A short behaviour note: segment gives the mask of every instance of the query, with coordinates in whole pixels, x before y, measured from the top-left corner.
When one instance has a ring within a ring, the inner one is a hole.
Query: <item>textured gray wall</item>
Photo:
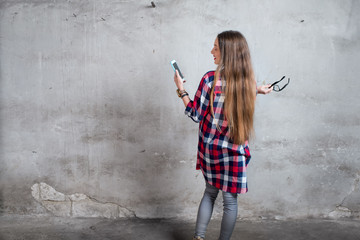
[[[360,24],[360,0],[303,0],[239,1],[223,0],[197,1],[163,0],[155,1],[156,7],[152,8],[149,0],[36,1],[2,0],[0,14],[0,86],[1,92],[0,203],[3,213],[117,217],[121,216],[194,218],[204,187],[202,175],[195,170],[197,135],[198,126],[183,114],[183,105],[176,95],[169,61],[176,58],[188,80],[186,88],[193,95],[203,74],[214,67],[210,51],[217,33],[230,29],[239,30],[247,37],[251,50],[258,83],[276,81],[283,75],[291,76],[291,83],[284,92],[258,97],[256,113],[256,138],[251,142],[252,160],[249,166],[249,193],[239,197],[239,217],[246,218],[359,217],[360,203],[360,114],[359,90]],[[221,212],[221,201],[216,206],[215,217]]]

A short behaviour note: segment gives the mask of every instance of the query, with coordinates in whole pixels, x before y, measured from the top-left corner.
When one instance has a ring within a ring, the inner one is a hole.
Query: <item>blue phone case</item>
[[[179,74],[182,79],[185,79],[181,71],[180,72],[180,68],[178,66],[176,61],[174,60],[173,60],[170,62],[172,67],[175,73],[176,70],[178,70]]]

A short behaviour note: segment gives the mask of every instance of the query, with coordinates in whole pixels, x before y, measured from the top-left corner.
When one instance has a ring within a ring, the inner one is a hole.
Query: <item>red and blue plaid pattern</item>
[[[224,95],[222,91],[222,87],[223,81],[218,80],[214,90],[214,118],[210,111],[210,100],[211,88],[215,78],[215,71],[210,71],[203,76],[193,101],[190,101],[186,108],[185,113],[194,121],[199,123],[199,137],[196,170],[201,169],[206,181],[210,184],[223,191],[233,193],[245,193],[248,191],[247,184],[246,169],[251,157],[248,144],[242,145],[238,145],[231,142],[229,135],[227,122],[224,113]]]

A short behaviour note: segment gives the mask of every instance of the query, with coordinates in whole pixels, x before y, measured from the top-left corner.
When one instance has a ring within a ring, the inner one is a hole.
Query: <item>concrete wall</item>
[[[176,59],[188,80],[186,89],[193,95],[203,74],[214,67],[210,51],[217,33],[230,29],[240,30],[247,37],[251,50],[258,83],[276,81],[284,75],[291,77],[291,83],[284,92],[258,97],[256,113],[256,138],[251,142],[252,160],[249,166],[249,193],[239,197],[239,217],[248,218],[359,217],[360,203],[360,113],[359,90],[360,24],[360,0],[237,1],[225,0],[195,1],[185,0],[157,0],[153,9],[150,0],[69,1],[21,0],[1,0],[0,5],[0,86],[1,92],[0,203],[3,214],[53,214],[61,216],[142,217],[150,218],[163,217],[194,218],[204,187],[202,175],[195,170],[197,135],[198,126],[183,114],[183,105],[176,95],[169,60]],[[216,205],[215,218],[221,211],[221,200]]]

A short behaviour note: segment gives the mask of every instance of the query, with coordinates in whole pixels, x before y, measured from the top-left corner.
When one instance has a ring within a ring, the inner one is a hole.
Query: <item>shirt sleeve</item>
[[[247,144],[247,142],[245,148],[244,146],[244,150],[245,154],[244,155],[246,159],[246,166],[248,165],[251,159],[250,149],[249,148]]]
[[[194,97],[194,100],[190,100],[185,110],[185,114],[189,117],[195,122],[200,122],[205,116],[208,110],[208,108],[210,100],[211,87],[209,83],[209,75],[205,74],[202,79],[200,83],[196,93]]]

